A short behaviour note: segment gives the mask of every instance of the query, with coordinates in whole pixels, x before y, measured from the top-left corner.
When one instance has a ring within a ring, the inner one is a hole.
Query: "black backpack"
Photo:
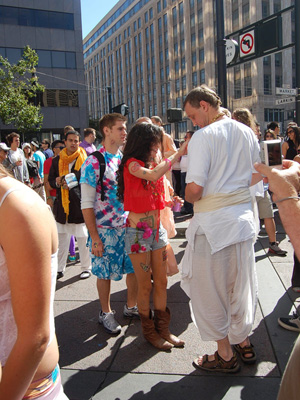
[[[32,159],[28,159],[26,160],[28,172],[30,177],[32,178],[39,177],[38,162]]]
[[[92,156],[96,157],[99,163],[100,169],[100,174],[98,182],[98,184],[101,184],[101,201],[104,201],[104,190],[103,179],[106,167],[105,159],[104,158],[103,154],[98,151],[96,151],[90,154],[90,157],[92,154]]]

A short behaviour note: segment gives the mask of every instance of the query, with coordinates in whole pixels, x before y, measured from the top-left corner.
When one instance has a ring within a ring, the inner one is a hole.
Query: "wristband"
[[[166,158],[163,160],[169,163],[169,170],[171,170],[172,166],[171,160],[167,158]]]
[[[298,196],[291,196],[287,197],[280,199],[274,203],[277,204],[287,200],[293,199],[298,201],[300,200]]]

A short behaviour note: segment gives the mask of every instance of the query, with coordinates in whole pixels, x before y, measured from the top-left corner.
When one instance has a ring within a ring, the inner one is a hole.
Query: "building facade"
[[[48,137],[52,139],[57,138],[63,133],[63,126],[70,125],[81,131],[88,126],[88,117],[82,48],[82,37],[80,0],[55,0],[49,1],[34,0],[30,1],[22,0],[0,0],[0,54],[5,57],[13,64],[21,58],[23,48],[28,45],[36,51],[39,57],[39,61],[36,71],[40,83],[44,85],[46,90],[38,99],[42,107],[41,110],[44,117],[42,129],[40,133],[33,132],[22,139],[29,140],[31,136],[40,139]],[[0,130],[3,141],[6,134],[12,131],[13,126],[3,126],[0,120]]]
[[[216,2],[208,0],[120,0],[113,8],[83,40],[85,78],[88,88],[88,105],[90,115],[96,119],[109,111],[107,86],[112,88],[112,106],[125,102],[129,107],[128,121],[130,126],[140,116],[159,115],[167,123],[167,108],[181,108],[185,97],[191,89],[204,83],[213,88],[217,87],[216,22]],[[293,105],[275,106],[275,86],[295,87],[295,57],[293,48],[289,48],[281,52],[235,66],[227,69],[228,108],[232,110],[237,107],[248,107],[256,116],[263,128],[272,120],[280,121],[283,127],[287,120],[291,120]],[[225,16],[225,36],[291,5],[291,0],[224,0]],[[288,12],[283,19],[283,29],[286,36],[293,40],[294,30],[293,12]],[[190,122],[185,119],[178,125],[180,138],[186,130],[191,128]],[[166,129],[169,133],[174,130],[174,126],[166,123]]]

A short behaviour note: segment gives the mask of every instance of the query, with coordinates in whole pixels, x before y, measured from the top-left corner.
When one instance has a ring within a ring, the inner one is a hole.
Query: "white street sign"
[[[296,94],[296,89],[284,88],[276,87],[276,94],[283,95],[292,95],[296,96],[297,92]]]
[[[239,45],[238,44],[235,40],[226,39],[226,63],[227,65],[235,59],[237,55]]]
[[[296,98],[294,97],[286,97],[288,98],[284,98],[276,100],[275,104],[278,105],[290,103],[292,103],[296,101]]]
[[[240,52],[240,57],[244,57],[255,53],[255,49],[254,42],[255,44],[254,34],[254,30],[248,32],[243,34],[244,35],[239,36]]]

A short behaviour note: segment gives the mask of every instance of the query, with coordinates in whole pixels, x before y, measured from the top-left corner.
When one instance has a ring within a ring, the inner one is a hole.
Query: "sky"
[[[81,0],[81,4],[82,26],[82,37],[84,38],[97,24],[114,6],[119,0]]]

